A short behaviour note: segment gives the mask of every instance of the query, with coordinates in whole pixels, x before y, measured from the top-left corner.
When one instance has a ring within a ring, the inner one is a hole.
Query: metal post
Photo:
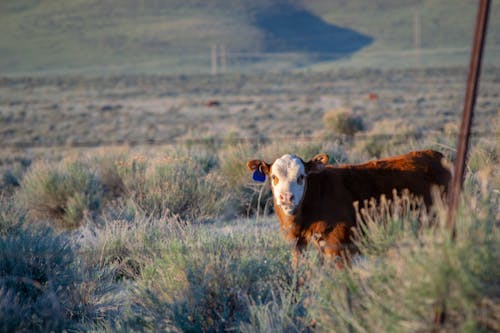
[[[415,12],[414,17],[414,43],[415,61],[415,65],[418,69],[421,65],[421,58],[420,54],[421,42],[421,25],[420,14],[419,12]]]
[[[219,45],[220,53],[220,63],[221,71],[222,73],[226,73],[227,61],[227,50],[225,45],[224,44],[220,44],[222,45]]]
[[[215,44],[211,45],[211,71],[212,75],[216,75],[217,73],[217,46],[218,45]]]
[[[458,141],[458,145],[453,178],[449,194],[449,209],[447,217],[446,226],[451,232],[453,241],[456,236],[456,229],[455,222],[459,199],[463,183],[466,157],[468,148],[470,131],[477,92],[478,81],[481,68],[481,64],[490,4],[490,0],[480,0],[477,16],[468,77],[461,126]],[[438,332],[440,327],[442,327],[447,317],[446,305],[446,300],[442,299],[437,302],[437,307],[434,312],[434,322],[436,325],[431,332]]]
[[[449,194],[449,209],[446,226],[451,230],[453,239],[456,233],[455,222],[459,199],[464,177],[465,164],[469,141],[470,131],[474,107],[476,99],[479,74],[480,74],[482,57],[490,4],[490,0],[480,0],[477,18],[469,70],[466,92],[458,145],[453,178]]]

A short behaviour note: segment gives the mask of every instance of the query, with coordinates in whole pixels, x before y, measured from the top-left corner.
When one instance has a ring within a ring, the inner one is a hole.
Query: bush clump
[[[86,218],[93,221],[101,219],[104,209],[111,210],[122,207],[136,207],[139,213],[157,217],[168,215],[177,215],[182,218],[202,221],[213,218],[224,212],[227,204],[227,194],[223,192],[223,185],[219,175],[213,170],[218,161],[213,157],[191,156],[181,153],[175,153],[168,157],[160,158],[121,154],[117,155],[96,156],[75,161],[62,161],[58,163],[41,162],[33,166],[26,175],[17,194],[20,203],[27,211],[32,220],[45,220],[56,226],[68,229],[79,227]]]
[[[226,191],[231,194],[231,205],[234,215],[247,216],[251,215],[258,211],[260,212],[265,207],[270,195],[267,187],[253,181],[251,174],[247,168],[246,163],[251,159],[257,158],[256,149],[249,145],[235,145],[219,152],[220,168],[219,172]]]
[[[31,168],[23,180],[21,187],[17,194],[17,197],[32,219],[49,220],[59,227],[70,228],[75,228],[79,226],[86,215],[91,215],[99,210],[103,199],[102,188],[97,175],[87,164],[81,161],[63,161],[57,164],[44,162],[36,164]]]
[[[72,330],[85,330],[109,324],[121,303],[117,297],[116,286],[113,286],[104,271],[96,271],[89,268],[81,262],[67,235],[63,234],[55,235],[51,228],[45,227],[27,228],[20,224],[7,235],[0,236],[0,332],[42,332]]]
[[[361,117],[354,114],[350,109],[340,108],[331,110],[325,113],[323,117],[323,123],[326,132],[327,130],[327,135],[334,135],[332,136],[341,135],[352,136],[356,133],[364,130],[365,128],[363,121]]]
[[[365,331],[384,332],[424,332],[433,331],[492,332],[500,330],[500,317],[497,312],[500,301],[500,269],[498,265],[500,258],[500,230],[493,210],[487,209],[480,214],[462,211],[457,222],[457,238],[453,240],[448,229],[440,226],[422,228],[420,220],[404,214],[396,218],[383,219],[379,213],[375,223],[367,225],[362,239],[358,240],[358,246],[365,259],[362,263],[342,271],[325,270],[317,281],[317,298],[310,310],[317,322],[319,331],[329,331],[332,326],[339,332]]]
[[[275,243],[270,236],[267,240],[249,235],[245,237],[238,235],[214,235],[201,230],[190,230],[189,226],[171,233],[171,237],[164,239],[165,247],[153,261],[145,267],[136,289],[132,307],[134,314],[130,319],[130,327],[134,329],[138,325],[150,331],[166,331],[217,332],[230,330],[255,320],[252,316],[252,309],[277,301],[273,293],[287,293],[280,301],[291,303],[287,309],[300,306],[297,301],[292,274],[289,270],[288,248],[280,241]],[[290,311],[281,315],[290,315],[283,323],[289,324],[297,320]]]
[[[137,279],[141,274],[143,268],[153,260],[153,254],[163,250],[162,246],[164,239],[168,237],[178,225],[183,223],[173,216],[157,218],[136,215],[132,219],[120,218],[108,219],[101,225],[87,225],[81,231],[82,236],[79,240],[82,256],[86,263],[90,266],[108,270],[117,281],[131,279]]]
[[[9,233],[13,231],[23,222],[24,218],[23,214],[21,213],[14,200],[11,196],[7,196],[0,193],[0,236],[8,235]]]
[[[178,155],[165,158],[147,159],[142,156],[134,157],[119,164],[118,171],[126,190],[126,195],[135,202],[142,211],[153,216],[176,215],[186,219],[195,219],[201,221],[213,218],[224,210],[226,202],[226,195],[222,190],[222,184],[216,173],[212,172],[214,161],[209,158]]]
[[[407,152],[414,149],[417,149],[416,141],[422,137],[422,129],[415,126],[415,125],[403,120],[384,119],[380,121],[375,122],[368,131],[365,132],[366,138],[362,138],[355,143],[354,152],[360,152],[367,153],[369,157],[379,158],[384,155],[388,156]]]

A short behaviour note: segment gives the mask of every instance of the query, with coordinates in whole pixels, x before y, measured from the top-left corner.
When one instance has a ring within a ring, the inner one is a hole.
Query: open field
[[[453,162],[477,1],[237,0],[144,0],[2,0],[0,4],[0,259],[0,332],[395,332],[500,332],[500,5],[492,4],[483,68],[455,241],[443,226],[448,211],[441,201],[429,212],[404,193],[364,208],[356,242],[360,254],[342,271],[331,262],[324,262],[313,247],[306,253],[297,271],[292,270],[290,246],[280,234],[268,185],[253,182],[245,164],[249,159],[261,158],[269,162],[287,152],[307,159],[322,151],[330,155],[330,163],[355,163],[425,148],[439,150]],[[211,75],[211,50],[219,50],[219,75]]]
[[[464,68],[437,68],[421,70],[361,70],[252,75],[137,76],[96,77],[68,76],[2,77],[0,89],[0,331],[13,332],[79,331],[200,332],[426,332],[436,329],[467,332],[495,332],[500,330],[500,169],[500,113],[500,70],[486,67],[482,78],[462,204],[458,217],[456,242],[442,226],[447,208],[437,206],[437,226],[429,226],[421,210],[408,210],[414,203],[407,196],[368,210],[365,236],[357,240],[362,255],[352,267],[341,271],[329,264],[322,264],[312,248],[297,273],[291,270],[290,246],[281,236],[272,211],[268,186],[253,183],[244,163],[253,158],[273,159],[291,151],[307,159],[319,152],[329,153],[331,163],[354,162],[425,148],[439,149],[452,161],[466,75]],[[337,114],[346,114],[356,120],[355,132],[335,120]],[[433,316],[446,310],[445,321],[436,325]],[[298,280],[306,278],[306,286],[297,290]]]
[[[203,139],[207,140],[246,139],[253,141],[300,135],[321,136],[324,132],[322,117],[329,110],[343,107],[352,109],[355,115],[362,117],[369,130],[382,134],[393,134],[390,128],[380,128],[380,121],[399,121],[415,134],[442,133],[447,126],[457,125],[461,114],[466,74],[463,68],[423,69],[421,70],[361,70],[250,75],[142,76],[96,77],[52,77],[2,78],[0,86],[0,115],[2,123],[0,139],[4,146],[93,146],[119,144],[165,144]],[[500,115],[500,69],[488,66],[483,72],[475,120],[474,132],[487,137],[498,131],[496,121]],[[216,101],[218,105],[206,106],[207,101]],[[369,93],[376,94],[375,98],[370,100]]]
[[[336,68],[346,66],[385,68],[412,66],[454,66],[467,64],[472,37],[477,2],[450,0],[433,1],[411,0],[400,1],[388,0],[368,1],[360,0],[282,0],[278,1],[258,0],[207,1],[189,0],[147,1],[119,0],[98,1],[92,0],[74,0],[70,2],[58,0],[4,0],[0,5],[0,68],[1,74],[70,73],[118,74],[132,73],[208,73],[210,69],[210,47],[217,44],[227,47],[229,71],[233,72],[316,67]],[[485,63],[498,66],[500,43],[500,6],[494,1],[491,9],[488,39],[486,45]],[[421,61],[417,61],[411,52],[415,47],[415,16],[420,18],[420,35]]]

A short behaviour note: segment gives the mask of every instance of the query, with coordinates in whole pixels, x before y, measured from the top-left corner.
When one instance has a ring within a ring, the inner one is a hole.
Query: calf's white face
[[[261,181],[265,181],[265,176],[269,177],[274,198],[275,205],[277,205],[288,215],[293,215],[303,199],[306,191],[306,176],[314,173],[318,173],[323,170],[329,159],[326,154],[319,154],[315,156],[309,161],[305,162],[300,158],[295,155],[288,154],[281,157],[270,164],[261,160],[251,160],[247,162],[247,166],[250,171],[254,172],[254,180]]]
[[[289,215],[293,214],[295,210],[302,200],[305,190],[305,180],[306,172],[304,164],[302,160],[296,156],[287,154],[281,157],[274,162],[271,167],[270,174],[271,185],[275,203],[281,207],[285,213]]]

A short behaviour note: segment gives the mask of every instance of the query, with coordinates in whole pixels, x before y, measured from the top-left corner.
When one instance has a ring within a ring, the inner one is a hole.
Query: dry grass
[[[101,188],[97,177],[90,166],[81,161],[64,161],[58,164],[41,162],[33,166],[24,179],[21,188],[17,194],[17,198],[33,219],[38,220],[49,220],[56,225],[66,228],[75,228],[79,226],[84,217],[88,216],[99,209],[103,197]]]
[[[403,121],[427,132],[436,131],[442,133],[445,124],[456,122],[460,116],[466,72],[463,68],[436,69],[424,70],[363,70],[247,75],[229,74],[217,77],[203,75],[183,76],[122,76],[103,78],[70,77],[4,78],[0,87],[1,128],[0,139],[4,147],[17,144],[69,146],[83,144],[98,145],[123,144],[172,143],[178,140],[225,142],[230,132],[237,133],[237,138],[252,139],[253,143],[266,138],[289,141],[300,135],[322,136],[324,129],[323,117],[330,109],[350,108],[356,117],[360,117],[367,129],[384,119]],[[475,123],[481,136],[496,130],[492,119],[498,118],[500,106],[498,72],[497,68],[486,68],[482,73]],[[207,99],[217,99],[221,104],[216,107],[204,106]],[[372,91],[378,95],[378,100],[371,100],[367,97]],[[390,134],[399,128],[387,127],[383,134]],[[1,161],[8,160],[8,156],[0,156]]]
[[[120,328],[137,331],[216,331],[234,329],[246,332],[267,331],[297,332],[334,331],[425,331],[433,328],[433,314],[446,302],[447,319],[440,329],[465,331],[496,331],[500,322],[497,314],[500,298],[495,282],[500,276],[497,266],[500,238],[497,221],[500,216],[498,171],[494,167],[498,158],[493,146],[472,147],[473,162],[468,171],[465,185],[466,197],[459,215],[457,241],[452,242],[447,231],[441,227],[445,207],[438,207],[430,220],[420,203],[407,196],[366,208],[362,216],[364,221],[357,243],[364,257],[344,272],[320,263],[311,250],[297,273],[291,272],[289,246],[280,236],[274,218],[252,217],[246,220],[227,219],[224,210],[211,211],[211,202],[221,205],[248,204],[241,191],[249,184],[250,174],[240,164],[250,156],[278,156],[285,151],[293,150],[306,158],[319,151],[326,151],[338,158],[357,159],[356,153],[336,146],[300,145],[227,147],[216,158],[179,149],[168,158],[131,151],[103,151],[75,160],[62,160],[56,163],[35,164],[24,178],[18,196],[23,199],[26,184],[45,184],[45,180],[55,179],[52,173],[56,172],[62,184],[88,184],[77,179],[97,179],[101,202],[94,215],[88,215],[86,224],[70,234],[61,234],[56,242],[50,234],[32,234],[23,217],[23,209],[15,206],[29,202],[14,202],[5,197],[1,205],[5,208],[0,224],[6,254],[17,250],[20,246],[6,240],[16,235],[23,241],[28,237],[36,237],[40,247],[65,240],[71,247],[61,254],[49,246],[60,269],[70,272],[54,284],[59,286],[79,278],[75,294],[55,293],[56,301],[71,305],[83,298],[85,306],[76,310],[77,318],[53,311],[50,327]],[[188,203],[195,198],[208,201],[194,209],[186,206],[175,217],[168,211],[168,195],[163,188],[178,194]],[[71,196],[70,187],[87,194],[85,187],[51,186],[51,191],[25,192],[41,198]],[[221,193],[229,197],[203,197],[204,190],[192,178],[193,173],[200,181],[212,176]],[[0,304],[0,313],[11,310],[17,291],[7,284],[4,290],[6,302]],[[7,320],[8,328],[37,327],[34,321],[16,318]],[[72,267],[75,260],[93,269],[76,278]],[[38,313],[41,304],[33,301],[26,313]],[[297,291],[297,280],[307,275],[307,286]],[[215,223],[201,224],[208,212],[213,215]],[[163,216],[147,209],[157,204],[162,208]],[[28,268],[21,268],[16,276],[32,276]],[[41,265],[38,274],[47,274],[52,267]],[[179,191],[167,186],[174,179]],[[32,252],[43,256],[43,251],[34,246]],[[41,200],[30,201],[36,208]],[[7,262],[20,262],[15,256]],[[55,218],[43,215],[50,223]],[[160,198],[146,196],[148,191]],[[28,220],[37,221],[31,213]],[[94,168],[87,167],[90,160]]]
[[[359,135],[345,141],[310,141],[308,135],[321,133],[323,111],[331,109],[331,100],[320,97],[340,90],[338,83],[345,79],[346,88],[360,80],[353,74],[313,76],[307,85],[286,85],[285,93],[270,93],[270,87],[280,86],[291,77],[270,77],[267,85],[259,85],[263,78],[239,77],[240,88],[228,84],[222,110],[207,109],[190,132],[205,137],[198,125],[205,127],[212,111],[220,122],[205,131],[223,136],[220,142],[214,135],[198,146],[145,146],[132,148],[9,150],[0,156],[4,176],[0,206],[0,331],[160,331],[211,331],[232,330],[248,332],[383,331],[428,331],[433,328],[451,331],[498,331],[500,295],[498,289],[500,197],[499,137],[473,139],[455,243],[441,226],[445,209],[439,208],[430,229],[418,203],[406,198],[367,210],[363,235],[357,242],[364,256],[349,269],[338,271],[327,264],[319,265],[315,250],[309,251],[299,272],[291,272],[289,245],[281,237],[274,217],[262,216],[270,212],[268,188],[253,184],[244,164],[247,159],[261,158],[270,162],[285,153],[296,153],[305,160],[320,152],[329,153],[332,163],[363,161],[374,155],[388,155],[419,148],[436,148],[453,158],[451,135],[428,134],[426,125],[442,126],[454,115],[429,118],[424,106],[429,106],[431,113],[453,102],[454,87],[446,99],[435,91],[421,102],[420,117],[410,111],[405,122],[385,118],[398,118],[394,105],[407,111],[418,98],[409,88],[414,72],[391,72],[389,81],[378,73],[364,72],[362,76],[380,88],[377,105],[362,99],[372,85],[358,85],[346,103],[379,133],[423,130],[423,136],[375,143],[381,147],[371,151]],[[67,103],[61,100],[59,88],[42,90],[48,99],[59,99],[62,109],[89,92],[86,83],[104,84],[100,102],[106,103],[121,91],[122,109],[103,112],[124,112],[117,122],[142,128],[130,136],[139,137],[144,125],[134,117],[159,120],[151,126],[167,130],[155,138],[183,136],[159,118],[139,113],[127,103],[132,95],[137,105],[168,88],[193,90],[217,84],[208,77],[198,87],[190,78],[171,86],[168,80],[145,78],[140,83],[133,81],[82,81],[78,89],[68,84]],[[154,104],[178,114],[169,119],[190,123],[201,104],[201,98],[191,100],[188,93],[170,105]],[[288,139],[242,145],[236,143],[246,132],[266,135],[277,131]],[[278,102],[308,104],[306,114],[274,109]],[[223,131],[227,128],[239,128],[222,121],[223,117],[240,120],[245,130],[233,136]],[[25,126],[34,123],[30,114],[40,101],[22,96],[27,105]],[[441,310],[446,303],[447,318],[441,327],[433,327],[434,310]],[[86,134],[75,132],[78,140],[106,134],[90,126]],[[54,140],[53,132],[45,137],[43,131],[34,134],[50,142],[66,141],[65,134]],[[127,131],[116,130],[108,137],[121,141]],[[11,107],[13,123],[22,107],[14,102]],[[483,110],[496,107],[497,102],[492,93]],[[297,279],[307,276],[307,286],[297,291]],[[391,80],[406,91],[400,100]],[[492,75],[484,87],[496,87]],[[127,82],[127,92],[114,87]],[[40,221],[59,228],[40,227]],[[151,88],[141,95],[142,83]],[[299,133],[306,125],[310,133]],[[490,124],[478,129],[488,132]],[[14,91],[8,98],[20,98]],[[458,74],[450,69],[452,79]]]

